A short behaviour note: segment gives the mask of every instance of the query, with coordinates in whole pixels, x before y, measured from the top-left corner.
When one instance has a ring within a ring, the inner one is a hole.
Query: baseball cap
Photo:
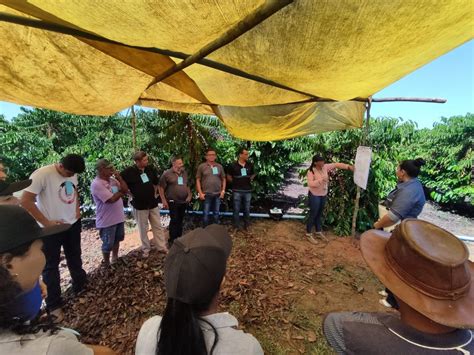
[[[167,297],[178,300],[187,304],[204,304],[210,302],[219,289],[222,280],[226,272],[227,260],[231,252],[232,246],[232,241],[225,227],[217,225],[211,225],[204,228],[198,228],[175,240],[171,248],[165,261],[164,271],[165,285]]]
[[[41,228],[36,221],[26,210],[19,206],[13,205],[0,205],[0,253],[4,253],[10,250],[37,239],[41,239],[47,236],[62,232],[70,228],[71,224],[62,224],[49,227]]]
[[[112,163],[106,159],[99,159],[96,164],[96,169],[107,168],[112,168],[114,167]]]
[[[8,183],[4,181],[0,181],[0,196],[6,196],[11,195],[15,192],[20,191],[24,189],[29,186],[32,182],[32,181],[33,180],[29,179],[28,180],[24,180],[16,182],[10,183]]]

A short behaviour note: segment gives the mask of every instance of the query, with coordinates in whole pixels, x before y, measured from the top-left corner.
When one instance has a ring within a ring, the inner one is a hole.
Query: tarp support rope
[[[253,28],[280,10],[293,2],[293,0],[270,0],[272,1],[267,1],[255,11],[247,16],[229,29],[220,37],[210,42],[196,52],[179,63],[168,69],[158,76],[149,84],[148,88],[191,65],[197,62],[218,49],[233,41]]]
[[[157,48],[153,48],[134,46],[123,44],[92,33],[69,27],[41,20],[19,16],[3,12],[0,12],[0,21],[6,22],[39,29],[73,36],[116,45],[148,52],[160,54],[175,58],[183,59],[183,62],[179,63],[181,65],[191,57],[196,56],[199,52],[192,55],[180,52]],[[337,100],[320,97],[288,86],[260,76],[254,75],[228,65],[204,58],[197,58],[195,62],[207,67],[211,68],[233,75],[257,82],[274,87],[304,95],[311,99],[284,103],[327,102],[333,102]],[[445,103],[446,99],[432,98],[400,97],[394,97],[390,98],[374,98],[372,102],[395,102],[399,101],[420,102]],[[347,101],[355,101],[364,102],[368,99],[358,97]],[[286,0],[282,4],[280,8],[282,8],[293,1]],[[153,101],[146,98],[138,98],[144,101]],[[267,18],[272,14],[266,14]],[[274,13],[279,10],[273,9]],[[164,79],[159,77],[160,81]]]
[[[186,60],[190,55],[185,53],[158,48],[152,48],[128,45],[105,38],[88,32],[41,20],[14,15],[2,12],[0,12],[0,21],[6,22],[53,32],[69,35],[75,37],[80,37],[100,42],[108,43],[116,45],[148,52],[155,53],[181,59]],[[225,64],[204,58],[198,59],[195,63],[233,75],[257,82],[274,87],[304,95],[314,100],[321,101],[337,101],[331,99],[321,98],[317,96],[288,86],[260,76],[248,73],[244,71]],[[367,99],[359,99],[356,101],[364,101]]]

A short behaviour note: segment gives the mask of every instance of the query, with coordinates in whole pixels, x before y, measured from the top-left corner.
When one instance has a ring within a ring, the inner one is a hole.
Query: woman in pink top
[[[337,168],[354,171],[353,166],[347,164],[339,163],[325,164],[325,160],[321,156],[315,155],[312,160],[312,163],[307,172],[307,182],[309,190],[308,195],[308,204],[310,208],[310,212],[307,223],[307,231],[306,236],[313,242],[315,242],[312,235],[313,225],[316,229],[316,235],[324,239],[325,238],[322,232],[322,215],[328,191],[328,186],[329,178],[328,173]]]

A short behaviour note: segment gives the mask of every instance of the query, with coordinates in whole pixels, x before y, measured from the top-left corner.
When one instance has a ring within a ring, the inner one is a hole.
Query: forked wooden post
[[[370,125],[370,110],[372,101],[372,97],[369,97],[366,104],[366,122],[362,137],[361,143],[364,147],[367,143]],[[361,189],[358,185],[356,188],[356,195],[354,205],[354,211],[353,213],[352,224],[351,234],[354,238],[356,235],[356,225],[359,208],[359,205]]]

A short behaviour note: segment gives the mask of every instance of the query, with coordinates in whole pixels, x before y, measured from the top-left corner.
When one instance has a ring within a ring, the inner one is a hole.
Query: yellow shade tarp
[[[0,39],[2,46],[0,57],[0,100],[80,114],[109,115],[136,103],[150,107],[196,113],[217,114],[232,134],[242,139],[261,140],[282,139],[319,132],[361,127],[365,103],[350,101],[355,98],[367,98],[407,74],[472,38],[473,32],[473,4],[471,0],[434,1],[396,0],[392,1],[354,0],[329,1],[295,0],[236,39],[205,57],[213,62],[295,89],[287,90],[196,63],[150,87],[153,79],[183,59],[151,52],[147,49],[156,48],[190,55],[226,33],[243,19],[263,5],[279,1],[234,0],[156,0],[114,1],[0,0],[0,12],[42,20],[97,35],[119,43],[107,43],[0,21]],[[307,102],[314,97],[330,99],[339,102]]]

